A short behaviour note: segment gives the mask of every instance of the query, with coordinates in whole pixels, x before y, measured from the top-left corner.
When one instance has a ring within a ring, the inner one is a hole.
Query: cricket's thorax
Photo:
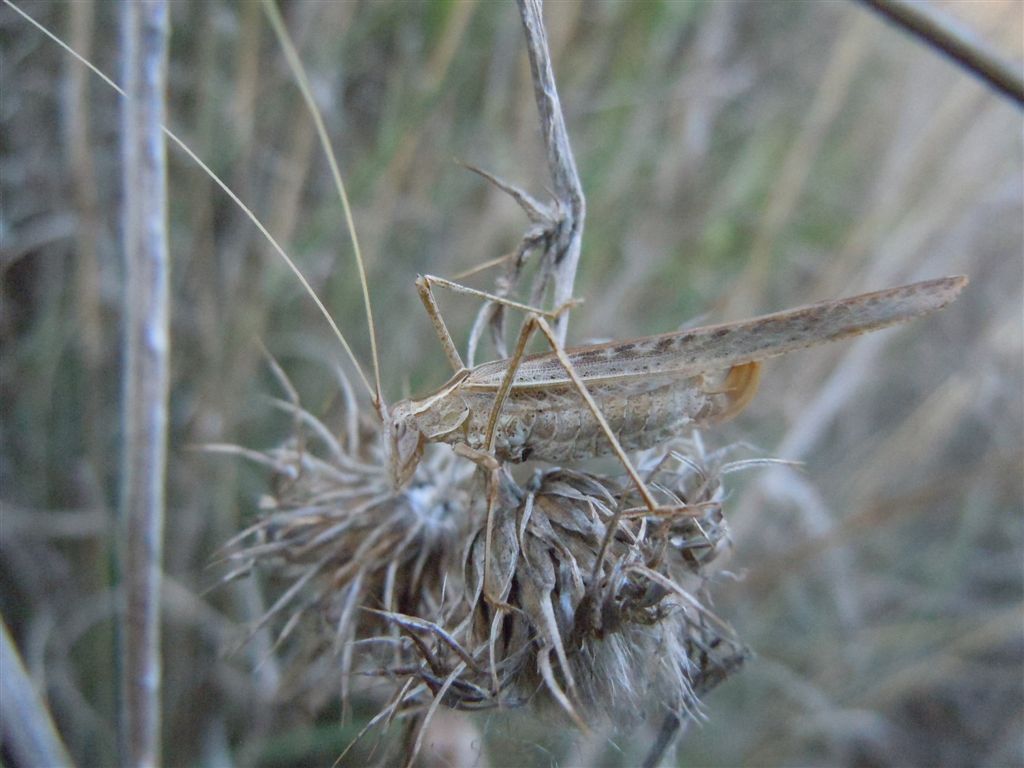
[[[588,383],[588,389],[622,447],[627,450],[649,448],[697,427],[732,416],[737,411],[735,394],[726,391],[724,374],[699,376],[657,375],[643,379]],[[515,386],[511,391],[496,424],[495,456],[500,460],[515,462],[536,459],[553,462],[566,462],[612,453],[612,447],[593,414],[570,382],[543,386]],[[461,386],[434,400],[431,407],[415,414],[416,428],[430,441],[466,445],[483,451],[487,424],[496,394],[493,388]]]

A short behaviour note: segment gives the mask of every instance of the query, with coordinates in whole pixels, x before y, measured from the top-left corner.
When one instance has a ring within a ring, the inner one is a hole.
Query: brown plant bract
[[[476,481],[446,449],[429,451],[410,490],[394,495],[388,488],[375,431],[363,431],[356,454],[326,440],[327,459],[299,446],[317,442],[301,438],[261,456],[276,469],[275,494],[264,503],[260,520],[231,544],[230,558],[239,563],[237,575],[259,565],[291,583],[264,619],[280,616],[279,641],[294,640],[293,693],[321,700],[334,692],[324,688],[324,658],[341,660],[343,697],[356,674],[392,680],[387,712],[421,713],[436,701],[453,708],[473,710],[554,700],[581,729],[611,717],[621,723],[668,711],[680,718],[700,716],[698,697],[738,668],[747,652],[727,625],[706,608],[703,593],[711,564],[729,539],[722,509],[721,474],[739,465],[725,462],[724,452],[707,455],[699,439],[680,439],[638,456],[638,465],[665,504],[674,504],[675,514],[657,518],[642,514],[621,515],[621,509],[637,507],[636,491],[620,477],[558,468],[536,471],[524,485],[503,470],[498,503],[489,522],[484,515],[483,494],[471,490]],[[322,436],[331,432],[305,412],[302,420]],[[618,519],[618,530],[609,538],[607,527]]]

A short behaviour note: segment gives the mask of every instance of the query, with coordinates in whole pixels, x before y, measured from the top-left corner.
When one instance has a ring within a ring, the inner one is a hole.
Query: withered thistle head
[[[730,675],[746,654],[729,627],[705,607],[703,597],[710,563],[728,543],[719,456],[707,456],[698,440],[682,440],[637,456],[637,465],[666,511],[653,516],[622,477],[557,468],[534,472],[524,483],[502,469],[493,493],[474,468],[443,447],[428,449],[408,487],[394,492],[380,427],[369,419],[348,419],[340,437],[297,407],[297,432],[287,443],[259,456],[274,469],[273,493],[264,500],[257,521],[231,543],[231,559],[284,581],[287,586],[262,621],[282,625],[279,636],[307,649],[293,657],[300,689],[328,678],[346,698],[357,673],[390,682],[392,708],[412,712],[439,697],[446,707],[473,709],[554,702],[582,729],[605,717],[620,723],[667,711],[685,719],[699,713],[698,695]],[[338,674],[323,675],[332,658]]]

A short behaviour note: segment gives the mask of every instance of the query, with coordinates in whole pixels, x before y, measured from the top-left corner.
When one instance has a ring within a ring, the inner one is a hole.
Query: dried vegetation
[[[689,439],[638,459],[689,512],[673,518],[628,517],[615,537],[604,528],[614,509],[638,506],[612,466],[505,474],[489,525],[479,478],[444,447],[429,453],[410,494],[391,496],[369,407],[324,360],[340,359],[320,319],[243,217],[185,162],[173,167],[174,355],[165,597],[165,761],[272,764],[336,758],[375,715],[418,717],[435,701],[473,711],[492,764],[637,762],[665,713],[696,714],[699,696],[735,669],[746,648],[716,615],[729,617],[758,659],[704,700],[711,715],[683,741],[680,759],[692,764],[1020,763],[1022,526],[1022,162],[1020,112],[853,5],[825,4],[794,16],[784,3],[553,5],[547,10],[552,53],[589,209],[570,339],[664,332],[705,310],[722,320],[940,274],[969,273],[973,284],[953,310],[909,328],[771,364],[760,396],[738,425],[703,438],[712,447],[750,441],[766,448],[723,451]],[[116,480],[119,266],[116,247],[117,101],[2,8],[2,130],[2,530],[0,607],[77,760],[106,763],[114,751],[112,535]],[[294,4],[288,16],[349,180],[379,318],[387,393],[421,392],[443,379],[444,359],[413,296],[415,272],[454,275],[516,248],[523,216],[505,196],[450,162],[454,155],[540,191],[544,164],[515,9],[468,3],[416,7]],[[169,109],[172,122],[296,255],[365,360],[364,322],[338,210],[313,134],[257,3],[234,6],[175,4]],[[27,9],[117,73],[116,27],[105,5],[38,3]],[[1020,60],[1020,5],[994,2],[955,6],[996,45]],[[517,719],[506,707],[539,699],[592,731],[568,740],[560,726]],[[769,454],[807,465],[734,474],[739,457]],[[255,466],[190,449],[225,442],[251,447]],[[453,299],[445,314],[468,337],[475,305]],[[362,738],[346,759],[380,757],[375,735]],[[225,588],[208,562],[227,557],[235,579]],[[416,733],[427,751],[438,735],[441,719]],[[720,569],[731,538],[733,579]],[[289,374],[266,362],[260,338]],[[353,704],[339,723],[339,696]]]

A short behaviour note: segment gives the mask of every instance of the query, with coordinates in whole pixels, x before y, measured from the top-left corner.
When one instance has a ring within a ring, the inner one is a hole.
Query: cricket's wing
[[[837,300],[822,302],[738,322],[704,327],[632,340],[570,348],[565,352],[578,374],[586,381],[621,379],[667,373],[684,376],[713,371],[762,360],[804,348],[850,337],[907,321],[939,310],[955,299],[969,280],[963,275],[926,281]],[[514,387],[540,386],[570,381],[565,370],[552,352],[524,357],[516,374]],[[507,370],[508,360],[499,360],[473,368],[462,385],[469,388],[489,389],[498,387]]]

